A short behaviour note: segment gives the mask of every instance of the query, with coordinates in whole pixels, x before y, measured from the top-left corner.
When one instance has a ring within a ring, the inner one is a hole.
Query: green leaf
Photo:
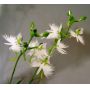
[[[87,17],[85,16],[81,16],[79,20],[79,21],[83,21],[87,19]]]
[[[44,32],[42,36],[45,37],[47,37],[49,34],[49,32]]]
[[[67,38],[69,38],[69,34],[64,28],[63,31],[62,29],[60,33],[61,39],[61,41]]]
[[[39,37],[40,36],[37,31],[37,29],[35,29],[33,30],[33,34],[35,37]]]
[[[68,19],[68,26],[70,26],[76,21],[74,17],[75,16],[70,16]]]
[[[30,36],[35,37],[40,37],[40,35],[38,33],[34,22],[32,22],[30,26]]]
[[[70,27],[74,24],[73,23],[77,21],[73,15],[70,9],[67,14],[68,16],[67,26]]]

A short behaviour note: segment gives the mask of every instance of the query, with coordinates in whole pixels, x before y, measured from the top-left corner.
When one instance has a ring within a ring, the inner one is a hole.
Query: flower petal
[[[79,35],[78,38],[78,39],[80,42],[81,43],[84,45],[85,43],[83,37]]]
[[[43,71],[45,76],[48,77],[52,75],[54,70],[54,68],[50,65],[47,64],[43,66]]]
[[[35,47],[39,45],[38,41],[36,39],[35,41],[31,41],[29,45],[29,47]]]
[[[59,47],[57,47],[58,52],[60,52],[62,54],[67,54],[67,52],[63,49],[62,49]]]
[[[72,37],[76,37],[76,33],[74,31],[70,30],[70,33]]]
[[[15,36],[9,35],[11,36],[9,36],[5,34],[4,36],[3,34],[3,38],[9,43],[3,43],[10,46],[9,49],[13,51],[18,52],[22,49],[18,43],[18,42]]]

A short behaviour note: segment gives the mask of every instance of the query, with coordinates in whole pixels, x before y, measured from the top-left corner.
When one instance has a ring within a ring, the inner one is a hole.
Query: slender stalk
[[[37,72],[39,68],[36,68],[36,69],[33,75],[31,81],[30,79],[29,84],[33,84],[31,83],[33,82]]]
[[[11,76],[10,83],[12,83],[13,78],[16,68],[17,65],[19,61],[21,56],[22,56],[22,54],[21,52],[17,59],[15,65]]]
[[[44,74],[42,69],[42,71],[40,73],[38,83],[39,85],[42,79]]]
[[[52,54],[56,46],[58,39],[57,40],[55,39],[53,44],[50,48],[48,52],[49,52],[49,56]]]
[[[27,50],[27,48],[25,51],[21,52],[16,61],[12,74],[10,80],[10,85],[12,83],[13,77],[18,63],[21,57]],[[28,40],[28,45],[30,43],[33,37],[30,37],[29,42]]]
[[[28,45],[30,43],[33,37],[31,36],[28,42]]]

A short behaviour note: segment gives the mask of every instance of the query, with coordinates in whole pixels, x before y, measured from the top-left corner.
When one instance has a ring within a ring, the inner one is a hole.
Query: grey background
[[[9,79],[15,62],[11,62],[9,59],[9,58],[14,56],[14,55],[10,50],[9,52],[8,47],[3,44],[5,41],[2,37],[2,35],[6,33],[7,34],[17,35],[20,31],[25,39],[25,40],[28,39],[29,36],[28,31],[29,26],[32,21],[35,21],[39,32],[42,32],[49,28],[48,25],[49,24],[51,23],[62,24],[60,23],[64,24],[66,20],[66,12],[70,9],[73,11],[74,15],[78,16],[78,17],[82,15],[87,16],[88,18],[86,22],[83,22],[79,24],[77,24],[72,28],[74,29],[79,26],[85,28],[84,37],[85,41],[85,45],[84,46],[79,43],[78,42],[77,44],[75,39],[71,39],[65,42],[68,46],[69,44],[69,48],[67,49],[68,53],[67,55],[62,55],[60,54],[56,51],[52,57],[51,59],[51,63],[55,66],[55,70],[54,75],[47,79],[48,80],[43,81],[43,83],[52,83],[56,84],[57,83],[61,84],[64,83],[68,84],[77,83],[90,83],[90,11],[89,13],[90,5],[0,5],[0,83],[6,83]],[[23,61],[23,59],[21,59],[17,67],[18,69],[16,70],[14,78],[15,78],[14,81],[21,78],[26,78],[26,82],[32,75],[32,73],[33,69],[31,69],[27,62]],[[48,40],[46,41],[50,44],[49,45],[53,42]],[[25,80],[24,83],[26,83]]]

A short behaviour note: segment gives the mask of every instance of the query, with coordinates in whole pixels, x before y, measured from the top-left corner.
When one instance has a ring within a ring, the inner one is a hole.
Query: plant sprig
[[[19,54],[16,60],[12,74],[10,79],[10,83],[12,83],[13,79],[16,69],[17,66],[19,61],[23,55],[24,60],[27,61],[26,59],[27,55],[26,55],[28,50],[29,53],[28,54],[30,57],[30,62],[29,62],[32,67],[36,67],[36,69],[32,77],[29,81],[28,83],[30,84],[38,78],[38,83],[44,78],[50,76],[54,70],[54,69],[51,63],[50,58],[53,54],[56,49],[60,52],[59,53],[63,54],[67,54],[66,50],[64,49],[68,47],[68,46],[63,43],[65,39],[70,39],[72,37],[76,38],[77,42],[79,42],[83,44],[84,44],[84,41],[82,36],[83,32],[83,29],[82,28],[78,28],[75,30],[74,31],[71,29],[74,24],[78,22],[78,23],[82,21],[84,21],[88,18],[86,16],[82,16],[78,19],[75,17],[71,11],[70,9],[67,14],[67,20],[66,27],[65,27],[62,25],[58,26],[54,24],[51,24],[50,26],[50,30],[46,30],[46,31],[42,33],[38,33],[38,31],[34,22],[32,22],[29,28],[29,32],[30,36],[29,40],[24,42],[21,34],[17,35],[16,37],[12,36],[8,36],[6,35],[2,36],[9,42],[4,44],[9,45],[10,45],[10,48],[9,49],[14,51],[15,52]],[[38,38],[44,39],[42,38],[47,39],[53,39],[53,43],[47,50],[46,43],[39,43],[37,40],[33,42],[33,38],[35,37],[36,38],[40,37]],[[20,79],[17,83],[19,84],[23,81],[21,80]],[[12,43],[13,41],[13,45]]]

